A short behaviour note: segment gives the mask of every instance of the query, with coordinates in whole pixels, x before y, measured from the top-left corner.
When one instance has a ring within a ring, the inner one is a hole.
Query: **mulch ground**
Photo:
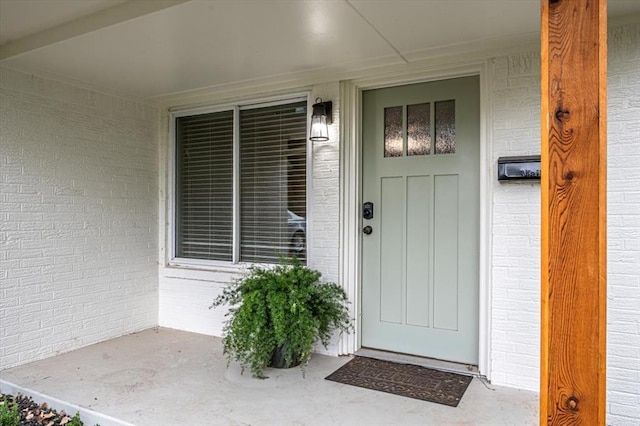
[[[78,426],[82,426],[83,423],[77,419],[72,421],[74,415],[68,415],[63,411],[59,412],[48,407],[46,403],[38,404],[33,401],[31,397],[27,397],[20,394],[16,396],[0,393],[0,404],[4,404],[6,399],[9,408],[16,404],[18,405],[18,411],[21,417],[20,426],[67,426],[71,425]]]

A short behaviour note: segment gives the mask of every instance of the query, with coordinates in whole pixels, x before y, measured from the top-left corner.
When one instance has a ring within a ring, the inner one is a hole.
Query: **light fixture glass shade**
[[[331,123],[332,101],[323,102],[321,98],[317,98],[315,103],[312,107],[310,138],[311,141],[329,141],[329,130],[327,125]]]
[[[311,120],[310,141],[328,141],[329,137],[327,119],[326,115],[312,115]]]

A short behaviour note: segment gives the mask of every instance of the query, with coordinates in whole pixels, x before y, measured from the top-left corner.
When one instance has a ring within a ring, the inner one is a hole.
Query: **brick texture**
[[[640,167],[640,74],[640,23],[609,29],[608,125],[608,305],[608,359],[607,382],[608,424],[623,425],[640,424]]]
[[[539,376],[540,244],[540,183],[517,182],[499,183],[493,169],[493,179],[492,256],[491,378],[494,383],[538,391]],[[532,155],[540,153],[540,62],[538,53],[531,52],[505,57],[495,58],[492,62],[493,86],[492,101],[493,115],[492,164],[496,164],[498,157],[516,155]]]
[[[607,423],[613,425],[640,424],[640,297],[640,159],[640,23],[610,28],[609,34],[608,113],[608,404]],[[534,390],[539,389],[539,345],[540,189],[538,184],[518,183],[498,184],[494,178],[493,198],[492,309],[491,347],[492,381],[498,384]],[[539,55],[533,52],[493,59],[493,139],[492,143],[494,164],[498,156],[539,154],[539,125],[540,91]]]
[[[0,68],[0,369],[32,361],[93,343],[157,325],[158,145],[159,111],[142,103]]]

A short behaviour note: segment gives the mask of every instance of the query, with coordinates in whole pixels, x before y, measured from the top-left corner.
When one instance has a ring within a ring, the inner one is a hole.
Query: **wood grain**
[[[542,174],[541,179],[542,201],[541,368],[540,425],[605,425],[606,315],[606,77],[607,43],[606,0],[542,0],[541,45],[542,84],[541,135]]]

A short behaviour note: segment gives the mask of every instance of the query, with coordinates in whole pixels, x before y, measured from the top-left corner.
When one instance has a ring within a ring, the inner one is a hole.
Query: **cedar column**
[[[606,88],[607,40],[606,0],[542,0],[541,45],[541,90],[542,223],[541,343],[541,369],[540,424],[565,425],[605,425],[606,315]]]

